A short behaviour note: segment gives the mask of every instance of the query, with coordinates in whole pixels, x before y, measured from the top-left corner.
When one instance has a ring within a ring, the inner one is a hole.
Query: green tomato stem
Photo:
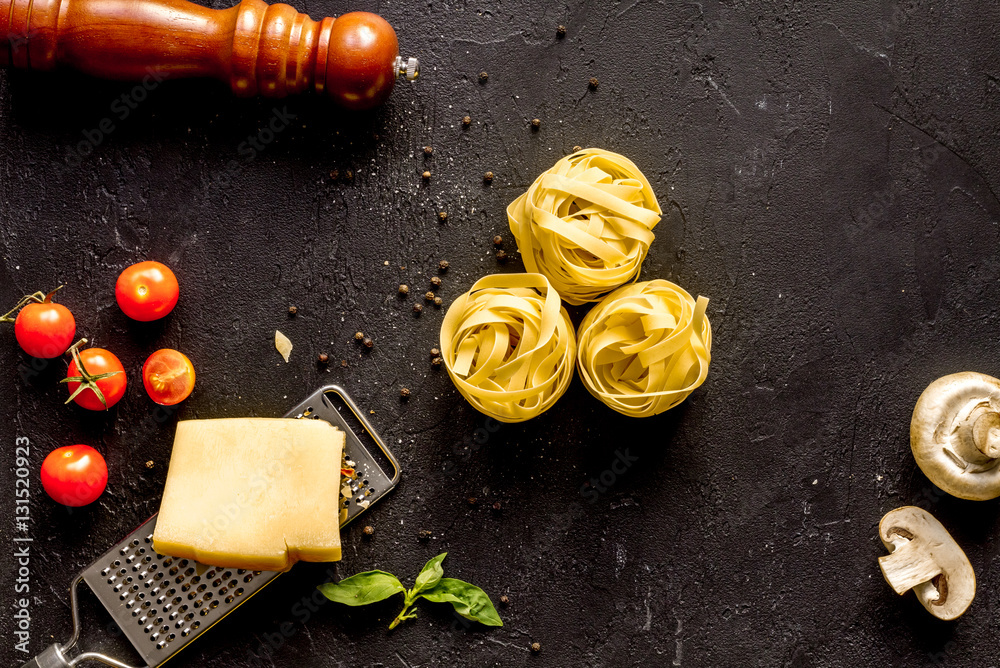
[[[80,384],[65,403],[68,404],[74,400],[80,393],[87,389],[91,389],[107,410],[107,402],[103,393],[97,385],[97,381],[111,377],[123,372],[117,371],[94,375],[90,374],[85,367],[79,354],[79,347],[89,342],[87,338],[83,338],[72,345],[68,350],[77,366],[80,376],[67,377],[59,382],[66,383],[76,382]]]

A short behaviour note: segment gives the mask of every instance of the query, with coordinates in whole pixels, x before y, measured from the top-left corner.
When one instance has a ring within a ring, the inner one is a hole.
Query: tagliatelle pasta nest
[[[510,204],[507,210],[509,223],[527,270],[544,274],[566,302],[576,305],[599,300],[611,290],[636,279],[654,236],[652,230],[659,221],[662,213],[649,183],[633,162],[618,154],[594,148],[588,148],[561,159],[550,169],[538,177],[525,194]]]
[[[441,354],[449,375],[459,391],[476,409],[502,422],[520,422],[541,414],[564,394],[573,376],[576,345],[573,327],[557,293],[542,274],[497,274],[484,277],[450,306],[441,327]]]
[[[696,300],[682,288],[668,281],[659,279],[621,287],[609,295],[589,312],[578,329],[578,367],[582,380],[592,394],[614,410],[632,417],[649,417],[677,406],[706,379],[711,357],[711,326],[706,314],[708,299],[700,296]]]

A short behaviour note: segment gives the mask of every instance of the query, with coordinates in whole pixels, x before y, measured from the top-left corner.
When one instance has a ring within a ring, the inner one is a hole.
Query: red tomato
[[[97,499],[105,490],[108,477],[107,465],[102,455],[93,448],[86,445],[73,445],[54,449],[44,460],[41,469],[41,482],[48,495],[56,502],[67,506],[78,507],[88,505]]]
[[[37,358],[50,359],[58,357],[67,351],[74,338],[76,330],[75,320],[69,309],[60,304],[47,302],[43,303],[29,303],[20,310],[15,321],[15,336],[22,349],[28,354]]]
[[[195,371],[189,358],[184,354],[172,349],[162,349],[153,353],[144,364],[142,373],[144,386],[151,399],[156,403],[162,405],[174,405],[186,399],[192,392],[195,382]]]
[[[107,402],[107,407],[92,389],[88,388],[75,397],[76,403],[82,407],[93,411],[104,410],[114,405],[124,396],[127,382],[123,366],[118,358],[113,354],[106,350],[98,348],[90,348],[80,352],[79,356],[89,376],[97,376],[104,374],[118,372],[109,377],[96,380],[96,384]],[[68,365],[67,378],[82,376],[75,360]],[[69,381],[68,385],[71,396],[82,384],[78,381]]]
[[[168,267],[158,262],[144,261],[133,265],[125,269],[119,277],[116,286],[116,299],[123,312],[132,319],[145,322],[159,319],[170,313],[178,301],[179,289],[176,277]]]

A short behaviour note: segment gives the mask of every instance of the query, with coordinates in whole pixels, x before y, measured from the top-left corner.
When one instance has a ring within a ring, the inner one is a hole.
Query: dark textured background
[[[310,96],[278,103],[298,118],[252,161],[238,146],[270,121],[274,102],[234,100],[221,84],[167,81],[123,121],[110,106],[132,87],[75,76],[0,73],[0,302],[66,281],[60,300],[76,312],[80,333],[117,352],[129,370],[129,394],[108,416],[63,406],[62,360],[24,382],[25,358],[6,327],[0,349],[3,490],[11,490],[14,437],[30,437],[35,472],[50,448],[82,441],[103,451],[112,473],[100,503],[71,515],[33,488],[33,650],[70,635],[66,590],[70,577],[158,508],[176,417],[277,416],[322,383],[348,387],[398,454],[405,471],[400,487],[367,515],[373,539],[350,527],[339,575],[380,567],[411,579],[426,559],[447,549],[446,572],[510,597],[502,630],[455,629],[447,609],[423,604],[418,619],[388,634],[398,602],[353,611],[330,604],[304,618],[294,606],[325,578],[325,566],[301,565],[184,652],[177,665],[198,666],[264,666],[722,666],[1000,666],[998,505],[945,499],[916,468],[908,449],[908,416],[921,389],[938,375],[968,369],[1000,376],[1000,201],[996,130],[1000,123],[1000,11],[992,2],[652,2],[313,2],[298,6],[315,17],[356,9],[377,10],[397,27],[404,55],[419,55],[424,73],[377,112],[351,117]],[[475,452],[463,446],[485,422],[427,362],[444,312],[430,307],[417,319],[395,291],[401,281],[422,293],[440,258],[452,263],[440,292],[447,304],[487,272],[522,270],[518,260],[499,265],[490,239],[507,232],[504,206],[573,145],[604,147],[630,156],[648,175],[666,211],[642,277],[665,277],[709,298],[715,337],[710,378],[682,407],[652,420],[624,419],[590,398],[578,380],[550,413],[523,425],[504,425]],[[904,503],[923,505],[952,530],[978,572],[979,596],[955,624],[935,621],[910,596],[894,596],[877,569],[877,520]],[[145,258],[165,261],[180,277],[182,300],[166,322],[130,323],[114,304],[113,283],[123,267]],[[187,351],[199,371],[196,392],[170,421],[156,425],[137,372],[145,355],[164,345]],[[610,467],[619,447],[640,459],[592,504],[580,493],[583,483]],[[0,552],[9,575],[14,501],[5,491]],[[82,159],[76,147],[107,117],[116,128]],[[276,326],[296,343],[291,364],[281,363],[271,341]],[[376,339],[373,354],[361,357],[350,337],[360,328]],[[4,665],[19,665],[3,613]],[[333,168],[357,172],[353,183],[330,182]],[[283,629],[291,636],[267,656],[261,649]],[[326,372],[312,362],[321,351],[336,361]],[[401,385],[414,391],[408,404],[398,400]],[[233,179],[219,176],[235,160]]]

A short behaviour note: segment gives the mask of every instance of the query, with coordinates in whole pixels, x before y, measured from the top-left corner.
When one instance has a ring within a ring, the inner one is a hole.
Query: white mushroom
[[[965,554],[941,523],[924,510],[913,506],[905,506],[889,512],[882,519],[879,525],[880,538],[891,554],[879,558],[879,565],[886,580],[899,595],[913,589],[920,603],[934,616],[944,620],[952,620],[964,613],[974,599],[976,586],[975,573]]]
[[[980,373],[963,372],[942,377],[929,385],[921,395],[914,409],[911,424],[911,448],[917,463],[926,476],[941,489],[957,497],[972,500],[988,500],[1000,496],[1000,380]]]

